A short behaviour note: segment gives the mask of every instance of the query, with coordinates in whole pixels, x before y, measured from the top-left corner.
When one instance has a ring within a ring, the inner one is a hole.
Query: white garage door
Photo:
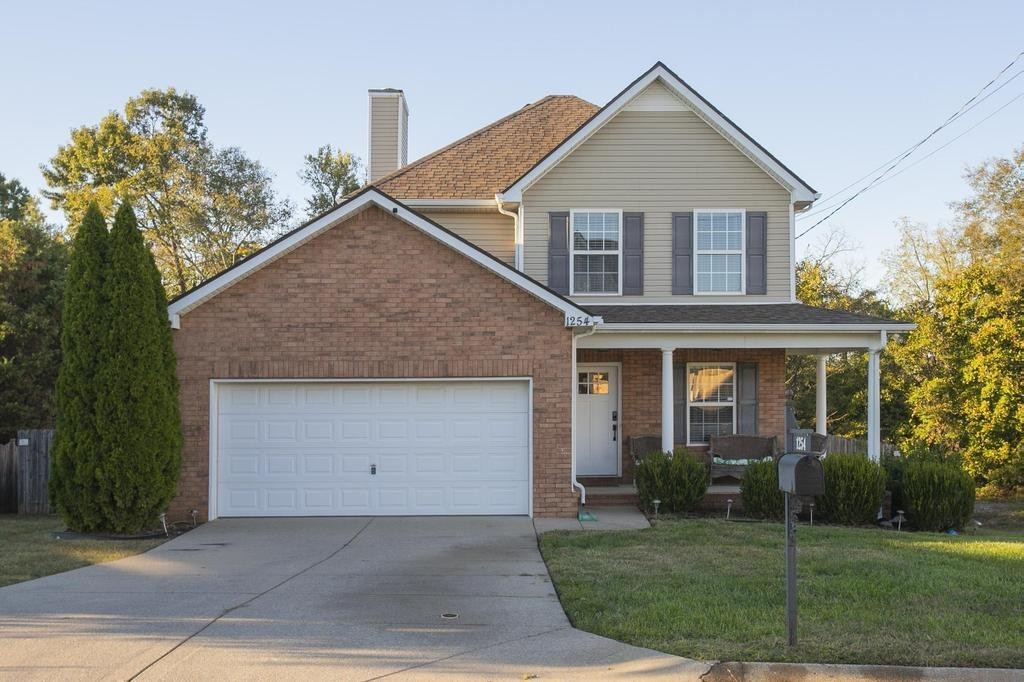
[[[472,381],[377,382],[217,383],[216,508],[220,516],[524,514],[529,512],[529,416],[528,383],[523,381],[476,380]]]

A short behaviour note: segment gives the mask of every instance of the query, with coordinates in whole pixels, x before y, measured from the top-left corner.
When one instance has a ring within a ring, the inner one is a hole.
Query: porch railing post
[[[816,432],[824,435],[827,434],[827,394],[826,355],[817,355],[816,390],[816,421],[815,428]]]
[[[674,348],[662,348],[662,355],[662,449],[668,452],[672,451],[674,444],[674,409],[673,386],[674,379],[673,358]]]
[[[871,460],[879,461],[881,450],[880,421],[880,350],[869,350],[868,375],[868,386],[867,443],[868,455]]]

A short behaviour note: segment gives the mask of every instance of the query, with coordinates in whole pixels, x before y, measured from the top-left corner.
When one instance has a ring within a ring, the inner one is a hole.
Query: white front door
[[[619,446],[618,365],[589,365],[579,364],[577,368],[576,423],[577,473],[582,476],[616,476],[619,472]]]

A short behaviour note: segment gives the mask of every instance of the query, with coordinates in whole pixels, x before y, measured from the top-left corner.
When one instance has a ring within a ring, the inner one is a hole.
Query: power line
[[[805,220],[825,212],[836,203],[838,197],[846,191],[871,175],[897,159],[903,154],[913,149],[915,146],[911,146],[854,181],[833,193],[829,197],[822,206],[817,206],[816,210],[797,217]],[[947,125],[953,123],[972,111],[1024,73],[1024,69],[1022,69],[992,91],[953,117]]]
[[[837,206],[823,218],[819,220],[796,236],[796,240],[801,238],[838,212],[847,205],[883,179],[904,160],[944,128],[950,124],[986,90],[1024,56],[1024,49],[1010,62],[1004,67],[974,95],[970,98],[955,112],[936,128],[902,154],[894,161],[880,174],[873,179],[866,185]]]

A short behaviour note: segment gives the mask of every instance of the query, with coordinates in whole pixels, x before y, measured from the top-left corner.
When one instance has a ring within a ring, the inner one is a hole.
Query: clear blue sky
[[[0,171],[40,190],[39,164],[48,160],[74,127],[95,122],[144,88],[173,86],[193,92],[205,106],[212,139],[219,145],[238,145],[273,171],[279,191],[299,204],[305,192],[296,175],[304,154],[328,142],[366,157],[366,89],[376,87],[404,87],[410,106],[410,158],[416,158],[545,94],[576,94],[601,105],[660,58],[822,193],[824,198],[901,151],[941,122],[1024,47],[1024,2],[663,2],[367,2],[289,2],[63,3],[11,3],[0,16],[3,103],[0,107]],[[1024,97],[948,148],[849,206],[829,223],[845,229],[861,247],[849,258],[865,265],[870,281],[883,276],[878,257],[895,242],[894,221],[903,216],[936,224],[950,219],[949,202],[965,196],[964,168],[1024,144]],[[1024,90],[1022,76],[936,140],[940,145]]]

